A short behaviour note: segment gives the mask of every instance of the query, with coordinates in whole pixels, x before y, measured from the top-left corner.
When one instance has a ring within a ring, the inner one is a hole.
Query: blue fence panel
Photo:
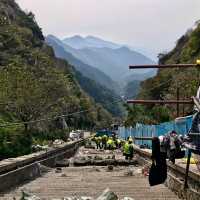
[[[193,116],[188,116],[186,117],[174,119],[176,120],[174,121],[162,123],[158,125],[146,125],[139,123],[138,122],[134,128],[132,127],[124,128],[126,127],[119,127],[118,134],[121,138],[126,139],[127,139],[128,136],[137,137],[157,137],[161,135],[164,135],[173,130],[175,130],[178,134],[185,135],[189,132],[190,128],[191,130]],[[140,145],[145,144],[151,146],[151,142],[149,141],[136,141],[136,144]]]

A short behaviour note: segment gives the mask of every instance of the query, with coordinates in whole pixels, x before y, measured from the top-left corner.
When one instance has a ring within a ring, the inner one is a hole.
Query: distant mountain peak
[[[67,37],[62,41],[67,45],[68,45],[73,48],[77,49],[92,48],[107,48],[116,49],[121,47],[121,45],[108,41],[107,41],[95,36],[89,35],[85,37],[83,37],[79,35],[76,35],[72,37]]]
[[[83,37],[79,35],[75,35],[71,37],[67,37],[62,40],[64,41],[80,41],[84,40],[84,37]]]
[[[86,39],[101,39],[95,36],[89,35],[84,38]]]
[[[73,39],[84,39],[82,36],[78,35],[75,35],[69,38]]]

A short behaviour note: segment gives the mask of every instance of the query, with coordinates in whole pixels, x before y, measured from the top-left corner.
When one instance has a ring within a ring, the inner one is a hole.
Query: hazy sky
[[[36,17],[37,22],[42,28],[45,35],[49,34],[53,34],[61,38],[67,37],[75,34],[84,35],[92,35],[101,37],[105,39],[143,49],[144,51],[149,52],[155,57],[160,52],[173,48],[177,39],[186,32],[188,28],[192,27],[195,22],[200,19],[200,0],[19,0],[17,1],[24,10],[33,11]]]

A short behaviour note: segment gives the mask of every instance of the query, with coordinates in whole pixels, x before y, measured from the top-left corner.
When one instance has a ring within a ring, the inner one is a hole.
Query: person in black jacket
[[[150,171],[149,178],[149,182],[151,186],[152,186],[164,183],[167,177],[167,169],[166,156],[166,152],[161,151],[161,147],[159,138],[158,137],[154,137],[152,140],[152,165]]]

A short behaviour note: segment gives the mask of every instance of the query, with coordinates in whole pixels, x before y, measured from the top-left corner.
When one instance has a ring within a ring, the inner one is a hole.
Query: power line
[[[95,111],[96,109],[97,108],[93,108],[91,109],[90,109],[79,111],[72,113],[64,115],[60,115],[52,117],[46,118],[35,120],[24,122],[4,122],[4,124],[0,125],[1,128],[5,127],[16,126],[32,124],[37,123],[44,121],[52,121],[56,120],[60,118],[67,117],[83,113]],[[104,104],[105,105],[109,105],[115,103],[122,102],[122,101],[126,103],[125,101],[126,100],[119,97],[116,97],[118,98],[114,98],[119,100],[115,101],[114,101]],[[172,78],[154,87],[149,90],[150,91],[163,85],[173,80],[175,78]],[[111,97],[115,97],[114,95]],[[6,104],[10,104],[12,103],[8,103]]]
[[[5,124],[0,125],[1,128],[5,127],[16,126],[25,125],[37,123],[44,121],[52,121],[56,120],[60,118],[72,116],[78,114],[89,112],[95,111],[96,109],[97,108],[92,108],[90,109],[79,111],[72,113],[64,115],[60,115],[49,118],[45,118],[37,120],[30,121],[24,122],[11,122],[13,123],[8,122],[4,122]],[[106,105],[107,105],[120,102],[122,101],[122,99],[118,97],[118,98],[115,99],[120,99],[120,100],[107,103]]]

